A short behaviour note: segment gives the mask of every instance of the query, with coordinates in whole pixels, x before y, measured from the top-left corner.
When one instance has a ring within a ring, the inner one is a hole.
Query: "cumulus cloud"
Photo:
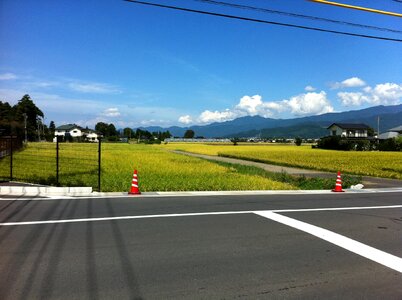
[[[334,109],[329,101],[325,92],[321,91],[320,93],[313,92],[305,93],[295,96],[285,100],[264,102],[260,95],[249,96],[245,96],[240,99],[239,103],[232,108],[219,111],[214,111],[206,110],[199,115],[198,118],[193,119],[187,115],[181,117],[183,121],[189,121],[187,124],[194,119],[194,123],[204,124],[207,123],[229,121],[240,117],[257,115],[265,117],[273,117],[283,112],[299,116],[316,115],[334,111]]]
[[[241,98],[239,103],[240,104],[236,105],[235,110],[241,111],[247,113],[245,114],[253,116],[259,114],[263,105],[262,98],[260,95],[255,95],[253,96],[245,96]]]
[[[369,98],[362,93],[360,92],[341,92],[337,94],[343,106],[359,106],[367,102],[369,102]]]
[[[362,89],[363,92],[347,93],[349,92],[341,92],[337,94],[340,101],[343,106],[359,106],[364,104],[379,105],[395,105],[401,103],[402,95],[402,84],[390,83],[385,83],[381,84],[377,84],[374,88],[368,86]]]
[[[292,97],[290,100],[285,100],[284,102],[290,109],[292,114],[299,116],[312,115],[316,115],[335,111],[327,98],[325,91],[322,91],[319,93],[312,92]]]
[[[193,121],[190,115],[183,115],[185,116],[180,116],[178,120],[181,123],[185,124],[189,124],[193,122]]]
[[[103,112],[103,114],[104,116],[109,117],[117,117],[121,115],[118,109],[119,108],[109,108],[107,109]]]
[[[200,123],[204,123],[221,122],[232,120],[236,118],[236,113],[228,109],[225,110],[220,112],[221,111],[214,111],[214,112],[207,110],[201,113],[201,114],[198,119],[199,124]]]
[[[352,77],[340,82],[335,82],[332,86],[331,85],[332,89],[349,88],[362,87],[366,85],[365,81],[357,77]]]
[[[312,87],[314,86],[309,85],[305,87],[305,91],[310,92],[312,92],[316,90],[316,88]]]

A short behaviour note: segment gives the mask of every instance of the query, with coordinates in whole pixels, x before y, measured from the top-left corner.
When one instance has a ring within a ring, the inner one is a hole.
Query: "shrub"
[[[300,146],[302,143],[302,139],[300,137],[296,137],[295,140],[295,142],[296,146]]]
[[[333,150],[339,150],[348,151],[352,150],[357,151],[368,151],[376,149],[375,141],[371,142],[368,140],[349,140],[345,138],[342,138],[338,136],[328,136],[328,137],[321,138],[317,144],[317,148]]]
[[[392,138],[380,141],[378,148],[381,151],[402,151],[402,138],[400,137],[396,138]]]

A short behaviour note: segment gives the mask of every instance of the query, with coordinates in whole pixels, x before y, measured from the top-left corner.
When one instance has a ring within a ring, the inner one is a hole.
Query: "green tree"
[[[114,125],[115,124],[110,123],[109,125],[108,123],[107,132],[107,136],[109,137],[114,136],[118,136],[118,133]]]
[[[108,124],[103,122],[98,122],[95,126],[95,130],[99,132],[104,136],[106,137],[108,133]]]
[[[124,137],[128,137],[129,138],[134,137],[135,134],[134,133],[132,129],[127,127],[128,128],[124,128],[123,131],[123,135]]]
[[[49,126],[49,130],[50,134],[54,134],[56,127],[54,121],[50,121]]]
[[[302,139],[300,137],[296,137],[295,140],[295,142],[296,146],[300,146],[302,143]]]
[[[31,141],[36,140],[38,135],[38,127],[41,123],[41,120],[44,116],[43,112],[35,105],[33,101],[27,93],[18,102],[13,108],[15,112],[14,115],[14,120],[19,123],[21,127],[25,129],[25,115],[26,117],[26,127],[28,140]]]
[[[184,138],[194,138],[195,132],[193,130],[189,129],[188,131],[187,129],[184,135]]]
[[[13,117],[13,110],[9,103],[0,101],[0,136],[3,135],[9,135],[11,134],[11,130]]]

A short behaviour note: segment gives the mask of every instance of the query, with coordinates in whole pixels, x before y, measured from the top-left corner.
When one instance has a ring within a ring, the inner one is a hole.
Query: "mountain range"
[[[333,123],[337,122],[346,123],[363,123],[368,125],[377,131],[378,121],[378,116],[380,120],[380,133],[397,126],[402,125],[402,104],[399,105],[387,106],[382,105],[359,110],[348,111],[344,112],[328,113],[320,115],[288,119],[280,119],[266,118],[259,116],[247,116],[224,122],[217,122],[206,125],[198,125],[187,127],[181,127],[175,126],[164,128],[158,126],[142,127],[140,128],[151,132],[168,130],[174,137],[183,137],[186,130],[193,130],[196,136],[201,136],[206,138],[231,137],[243,137],[282,138],[291,138],[297,136],[304,138],[318,138],[328,134],[327,127]]]

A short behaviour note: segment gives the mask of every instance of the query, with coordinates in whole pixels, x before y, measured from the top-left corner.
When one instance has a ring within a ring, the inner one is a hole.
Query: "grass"
[[[297,188],[297,189],[306,190],[333,189],[334,187],[334,179],[326,178],[309,178],[302,176],[292,176],[284,172],[280,173],[269,172],[257,167],[234,164],[227,163],[223,162],[218,162],[220,165],[229,167],[235,169],[238,173],[243,174],[254,175],[272,179],[273,180],[289,184]],[[348,188],[352,185],[357,185],[355,184],[361,183],[361,176],[357,176],[344,175],[342,178],[342,182],[343,188]]]
[[[245,145],[216,145],[194,144],[171,144],[163,145],[164,149],[179,150],[210,155],[216,155],[286,166],[289,166],[333,172],[341,171],[343,173],[367,176],[372,176],[388,178],[402,179],[402,152],[373,152],[340,151],[316,149],[312,149],[311,146],[280,145],[265,144],[255,145],[251,144]]]

